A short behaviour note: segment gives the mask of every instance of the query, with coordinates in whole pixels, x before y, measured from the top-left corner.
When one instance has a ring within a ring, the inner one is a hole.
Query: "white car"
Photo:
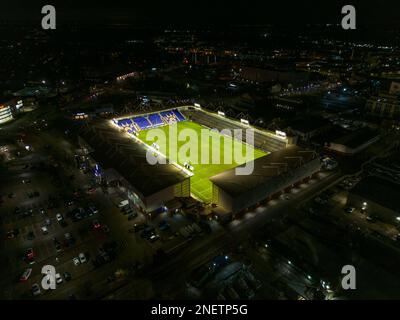
[[[63,217],[59,212],[56,216],[57,221],[59,222],[63,220]]]
[[[48,230],[47,226],[42,226],[41,228],[42,232],[44,235],[48,234]]]
[[[80,264],[80,259],[78,257],[74,257],[73,260],[74,265],[77,266]]]
[[[58,273],[55,275],[56,283],[59,284],[63,282],[63,280],[61,276],[60,273]]]
[[[87,262],[87,261],[86,257],[84,253],[80,253],[79,256],[79,260],[81,264],[82,262],[82,264]]]

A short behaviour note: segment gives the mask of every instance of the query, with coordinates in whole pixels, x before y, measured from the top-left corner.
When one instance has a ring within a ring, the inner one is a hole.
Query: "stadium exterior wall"
[[[105,175],[104,176],[108,184],[117,181],[121,185],[126,195],[135,205],[139,206],[146,211],[150,212],[160,207],[165,205],[165,203],[177,197],[190,197],[190,179],[188,178],[179,183],[172,185],[149,196],[144,196],[135,186],[130,183],[116,170],[112,168],[105,171]]]
[[[238,197],[233,197],[223,190],[214,184],[213,185],[215,197],[214,198],[214,203],[222,207],[230,212],[234,215],[260,202],[271,199],[276,194],[286,189],[319,172],[321,167],[320,160],[321,159],[317,158],[294,170],[272,178],[267,182],[252,190],[244,193]]]

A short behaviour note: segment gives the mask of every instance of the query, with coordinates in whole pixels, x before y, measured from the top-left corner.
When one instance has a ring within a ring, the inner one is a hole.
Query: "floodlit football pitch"
[[[216,131],[210,130],[192,121],[182,121],[170,126],[166,126],[140,131],[139,136],[140,139],[151,147],[154,142],[159,146],[159,151],[169,159],[172,160],[182,166],[186,163],[190,164],[193,168],[193,174],[190,178],[191,193],[196,197],[206,202],[212,201],[212,184],[209,178],[217,174],[247,162],[266,155],[266,153],[262,151],[228,136],[224,136]],[[161,139],[156,138],[164,134],[165,142]],[[186,136],[186,139],[177,139],[181,135]],[[208,139],[204,138],[205,132],[208,134]],[[243,132],[244,137],[247,133]]]

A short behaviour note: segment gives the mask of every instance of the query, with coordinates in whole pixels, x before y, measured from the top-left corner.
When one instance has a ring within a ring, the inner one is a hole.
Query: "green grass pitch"
[[[190,129],[197,134],[195,138],[190,139],[188,138],[184,141],[179,141],[175,138],[170,138],[171,130],[170,126],[165,126],[141,131],[139,134],[139,139],[149,145],[155,142],[160,146],[160,152],[167,156],[170,160],[172,158],[181,165],[188,161],[194,168],[193,172],[194,174],[191,178],[191,193],[196,197],[206,202],[210,202],[212,198],[212,184],[209,178],[217,174],[242,164],[249,161],[266,155],[266,153],[256,148],[250,147],[251,152],[246,155],[246,145],[233,138],[223,136],[219,133],[208,130],[211,137],[208,141],[201,138],[201,130],[207,128],[191,121],[183,121],[176,124],[177,135],[186,129]],[[163,132],[166,136],[166,143],[162,143],[162,140],[157,141],[157,138],[153,140],[151,136]],[[173,157],[169,154],[171,148],[170,144],[178,150],[178,155]],[[226,146],[228,154],[231,153],[231,159],[224,160],[224,152]],[[189,149],[182,156],[179,152],[185,146]],[[242,157],[235,157],[234,150],[238,152],[242,151]],[[219,140],[221,143],[212,143],[212,137]],[[214,157],[219,160],[219,164],[212,163]],[[208,160],[208,164],[203,164],[202,157]],[[214,156],[219,154],[220,156]]]

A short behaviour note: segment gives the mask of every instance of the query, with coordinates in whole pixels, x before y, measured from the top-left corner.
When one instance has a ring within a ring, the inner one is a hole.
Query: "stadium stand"
[[[184,116],[176,109],[174,109],[173,112],[175,114],[179,121],[184,121],[186,120]]]
[[[150,123],[148,119],[143,116],[141,116],[133,118],[133,122],[134,122],[138,125],[141,130],[144,130],[152,127],[152,124]]]
[[[148,115],[148,118],[151,123],[153,127],[157,127],[160,126],[165,125],[165,124],[161,118],[160,114],[156,113]]]
[[[232,131],[232,134],[234,129],[243,129],[239,123],[235,124],[220,117],[211,115],[207,113],[199,111],[190,111],[186,114],[190,115],[192,120],[209,128],[214,129],[214,128],[220,131],[224,129],[228,129]],[[282,139],[276,138],[271,135],[263,134],[255,130],[254,137],[254,146],[258,148],[267,152],[274,152],[286,148],[286,142]],[[233,137],[236,139],[242,141],[247,140],[244,133],[241,137],[240,135]]]
[[[182,113],[179,110],[175,109],[173,110],[163,111],[163,112],[140,116],[135,117],[131,119],[127,118],[118,120],[114,120],[114,123],[123,128],[128,127],[132,128],[136,131],[144,130],[161,126],[166,125],[172,124],[176,122],[184,121],[186,120]]]
[[[123,120],[118,120],[117,124],[119,125],[117,126],[123,127],[130,126],[132,124],[132,120],[130,119],[121,119]]]

